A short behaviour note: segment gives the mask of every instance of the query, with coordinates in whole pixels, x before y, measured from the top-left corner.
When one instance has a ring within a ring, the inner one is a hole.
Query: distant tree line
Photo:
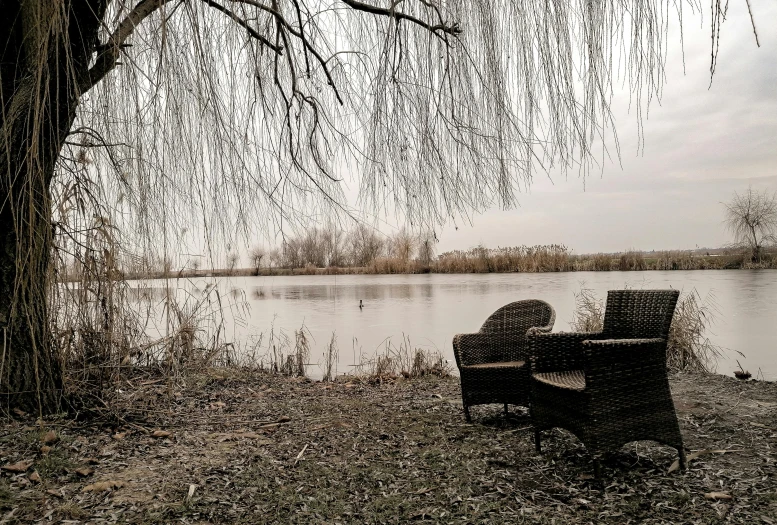
[[[392,235],[386,235],[364,224],[360,224],[349,231],[330,226],[319,228],[312,228],[295,235],[286,237],[280,246],[267,251],[260,247],[253,248],[248,255],[253,265],[257,270],[262,266],[293,269],[312,266],[317,268],[336,267],[368,267],[383,259],[407,263],[431,264],[435,257],[435,245],[437,240],[432,232],[415,234],[403,228]]]

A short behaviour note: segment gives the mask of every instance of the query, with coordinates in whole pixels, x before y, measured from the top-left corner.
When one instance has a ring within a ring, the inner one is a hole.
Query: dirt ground
[[[675,457],[674,450],[645,442],[633,443],[605,458],[602,478],[593,480],[591,460],[578,440],[564,431],[554,430],[545,436],[543,456],[534,451],[530,419],[516,407],[506,419],[498,405],[474,408],[474,424],[464,422],[457,378],[324,383],[262,375],[214,372],[171,386],[162,380],[137,379],[122,386],[112,409],[124,419],[108,425],[105,418],[79,418],[39,421],[18,413],[0,420],[0,523],[396,523],[410,521],[444,523],[686,523],[690,524],[737,523],[777,525],[777,383],[744,382],[716,375],[679,375],[671,381],[686,446],[694,457],[687,472],[669,471]]]

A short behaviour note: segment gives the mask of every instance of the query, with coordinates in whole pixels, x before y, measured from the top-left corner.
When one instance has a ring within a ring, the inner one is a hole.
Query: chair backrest
[[[607,338],[667,338],[679,294],[678,290],[613,290],[608,292],[603,328],[603,335]]]
[[[523,300],[510,303],[500,308],[490,315],[481,327],[480,332],[484,333],[507,332],[515,332],[526,333],[531,327],[540,327],[551,326],[555,320],[555,311],[546,301],[533,300]]]

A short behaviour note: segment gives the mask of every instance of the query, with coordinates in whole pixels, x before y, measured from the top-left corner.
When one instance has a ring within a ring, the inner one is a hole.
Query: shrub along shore
[[[320,261],[313,263],[300,256],[291,262],[280,259],[269,259],[271,266],[261,265],[250,268],[203,269],[153,270],[124,273],[125,279],[188,278],[231,276],[278,276],[301,275],[457,273],[503,273],[522,272],[526,273],[592,271],[618,271],[736,269],[777,268],[777,254],[767,252],[760,262],[752,262],[746,253],[739,250],[641,252],[637,251],[609,254],[573,254],[563,245],[528,246],[490,249],[482,247],[443,253],[427,260],[397,256],[378,256],[363,265],[332,265]]]

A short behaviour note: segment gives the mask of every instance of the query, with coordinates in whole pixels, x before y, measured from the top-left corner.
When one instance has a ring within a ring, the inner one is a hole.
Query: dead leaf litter
[[[635,442],[604,458],[601,478],[594,479],[591,459],[579,441],[564,430],[546,432],[541,456],[534,451],[532,423],[524,410],[513,406],[507,418],[498,404],[472,408],[474,424],[464,422],[457,378],[394,379],[376,383],[354,380],[326,384],[267,375],[237,375],[193,381],[172,393],[166,381],[139,381],[135,389],[125,389],[112,407],[124,423],[106,427],[105,421],[46,420],[36,427],[28,414],[17,412],[4,418],[0,430],[0,523],[60,522],[65,523],[398,523],[409,521],[443,523],[586,523],[649,524],[777,523],[777,470],[774,451],[777,446],[777,384],[708,375],[677,375],[671,381],[690,466],[684,473],[674,466],[675,450],[650,442]]]

